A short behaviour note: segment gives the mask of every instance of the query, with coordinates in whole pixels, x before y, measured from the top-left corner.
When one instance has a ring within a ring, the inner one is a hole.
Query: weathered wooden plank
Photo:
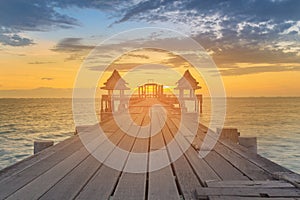
[[[221,143],[217,141],[214,147],[214,150],[224,158],[236,168],[241,171],[241,173],[246,175],[248,177],[253,180],[262,180],[273,179],[273,177],[266,171],[252,162],[247,159],[234,151],[229,147],[231,146],[226,146]],[[196,133],[201,137],[199,138],[204,138],[205,136],[201,130]],[[208,139],[214,140],[216,139],[209,136],[206,137],[210,137]]]
[[[295,200],[299,198],[296,198],[270,198],[266,197],[268,198],[260,197],[246,197],[230,196],[211,196],[210,195],[209,200]]]
[[[137,200],[141,199],[145,199],[146,195],[146,173],[133,173],[123,172],[120,178],[120,180],[115,191],[113,195],[113,199],[116,200],[130,199],[132,200],[136,199]]]
[[[8,197],[8,199],[35,199],[39,197],[46,192],[52,187],[67,174],[71,171],[73,174],[73,169],[83,161],[87,158],[90,154],[85,147],[81,147],[80,149],[73,154],[62,161],[47,171],[36,178]],[[98,142],[103,135],[95,138],[87,145],[90,145],[90,150],[93,151],[97,149],[99,145],[104,144]],[[113,133],[108,133],[112,135],[111,139],[117,139]],[[66,181],[68,181],[69,177],[73,177],[68,175]]]
[[[38,199],[73,199],[89,180],[99,167],[100,167],[101,163],[92,156],[90,155],[79,165],[64,177],[42,196]]]
[[[108,199],[110,196],[118,179],[120,172],[120,171],[111,168],[103,164],[94,176],[87,184],[79,194],[77,198],[80,199],[96,199],[100,197],[104,199]],[[113,148],[108,151],[113,152]],[[110,154],[109,152],[107,156],[111,155]]]
[[[248,160],[252,162],[258,166],[262,168],[266,171],[270,173],[270,174],[278,172],[291,172],[291,171],[284,167],[279,165],[280,164],[275,163],[270,160],[263,157],[258,154],[252,153],[247,150],[248,149],[240,145],[232,143],[232,142],[225,140],[220,140],[219,142],[225,146],[229,148]],[[202,124],[199,124],[200,129],[207,129],[207,127]]]
[[[3,195],[8,195],[12,194],[11,198],[14,198],[18,196],[29,199],[34,197],[32,195],[36,196],[41,195],[45,192],[57,182],[62,177],[75,166],[85,159],[89,152],[83,147],[81,141],[76,139],[77,143],[72,143],[69,149],[62,149],[51,156],[37,163],[31,167],[14,176],[9,177],[8,179],[4,181],[5,187],[0,187],[6,191],[1,192],[0,196]],[[87,140],[91,146],[91,148],[96,148],[97,142],[98,137],[94,139],[95,135],[92,131],[97,131],[97,125],[92,126],[86,127],[81,132],[88,131],[84,134],[86,134],[87,138],[93,137]],[[33,191],[28,193],[31,187],[35,190],[37,188],[41,188],[35,192]],[[40,184],[40,180],[48,180],[44,185]],[[62,170],[57,169],[61,165]],[[48,177],[50,178],[43,179],[44,176]],[[19,191],[18,189],[22,187]],[[13,195],[12,193],[16,191]],[[54,175],[52,176],[52,172]]]
[[[176,161],[172,163],[174,170],[175,175],[178,181],[179,186],[184,199],[196,199],[196,188],[201,187],[202,187],[197,177],[182,151],[174,138],[174,137],[168,128],[166,124],[162,130],[164,138],[165,138],[165,142],[167,141],[172,142],[173,139],[174,143],[170,143],[170,145],[172,144],[176,144],[169,147],[171,148],[167,148],[168,151],[172,161],[176,159],[178,154],[183,154]]]
[[[8,197],[7,199],[37,199],[57,182],[66,175],[66,174],[80,163],[89,155],[89,153],[83,146],[80,150],[68,157],[63,161],[56,165],[52,168],[43,174],[37,177],[32,181]]]
[[[82,147],[82,145],[79,140],[77,142],[69,145],[61,151],[57,152],[52,155],[29,167],[19,173],[13,175],[7,178],[0,183],[1,187],[0,188],[0,199],[2,199],[8,196],[37,177],[42,174],[56,165],[60,162],[67,158],[75,152]]]
[[[242,172],[244,174],[248,177],[253,180],[264,180],[273,179],[271,175],[263,169],[253,163],[240,155],[234,152],[234,151],[218,142],[217,142],[214,148],[215,151],[221,155],[229,162]]]
[[[300,188],[300,175],[292,172],[275,172],[277,173],[273,173],[273,177],[276,179],[283,180],[287,181],[295,186],[295,187]]]
[[[146,199],[146,188],[147,174],[146,172],[148,167],[148,158],[149,138],[139,138],[141,133],[139,131],[136,138],[131,152],[138,153],[136,154],[130,154],[126,163],[125,169],[131,171],[135,171],[137,165],[141,170],[141,172],[144,171],[145,173],[133,173],[123,172],[121,176],[115,191],[113,195],[113,199]],[[148,117],[144,117],[142,124],[142,126],[146,125],[151,121]],[[146,116],[147,111],[143,109],[142,110]],[[148,134],[150,135],[150,131]]]
[[[116,189],[114,193],[113,199],[145,199],[146,191],[146,183],[147,175],[146,173],[148,165],[148,157],[147,155],[138,157],[138,163],[136,159],[135,161],[134,155],[129,155],[125,168],[132,169],[133,169],[137,166],[134,165],[140,165],[138,166],[142,168],[140,169],[144,169],[145,173],[133,173],[123,172],[121,176],[118,184]],[[132,152],[141,153],[147,153],[148,151],[149,139],[136,139],[136,140],[133,147]]]
[[[49,190],[39,199],[73,199],[90,179],[96,171],[101,165],[101,163],[95,158],[91,155],[90,155],[75,168],[72,170]],[[111,132],[107,134],[107,135],[110,140],[115,143],[118,143],[121,139],[120,135],[116,133],[111,133]],[[107,144],[105,140],[95,149],[99,149],[102,146]],[[65,192],[65,191],[69,191],[70,192]],[[93,139],[97,140],[97,138]]]
[[[214,151],[210,151],[204,159],[214,170],[222,179],[223,180],[249,180],[249,178],[243,174],[233,166],[226,160],[217,153]]]
[[[75,199],[109,199],[114,190],[121,173],[121,171],[111,168],[103,164],[100,168],[92,178],[85,186]],[[134,138],[130,136],[126,135],[127,134],[120,130],[120,134],[116,135],[122,140],[118,143],[114,143],[118,145],[118,146],[126,151],[130,151],[132,147],[134,142]],[[125,165],[127,157],[123,157],[121,158],[113,156],[113,152],[117,152],[113,149],[111,154],[109,154],[107,159],[105,161],[106,162],[110,159],[112,159],[108,162],[118,162],[118,166]],[[141,125],[144,115],[139,115],[136,122]],[[128,132],[132,127],[130,125]]]
[[[236,181],[232,180],[230,181],[213,181],[207,182],[207,186],[210,187],[239,187],[258,188],[293,188],[295,187],[291,184],[287,182],[283,181],[272,180],[262,181]]]
[[[79,138],[75,136],[73,136],[57,144],[42,151],[37,154],[31,156],[12,165],[5,168],[0,171],[0,182],[4,181],[6,178],[18,173],[29,167],[42,160],[48,157],[61,150],[62,150],[68,146],[72,145],[74,143],[79,141]]]
[[[150,151],[154,151],[149,154],[149,177],[148,198],[149,200],[156,199],[180,199],[179,192],[176,186],[175,178],[170,165],[168,165],[161,169],[157,170],[157,163],[165,162],[170,164],[170,159],[166,150],[163,136],[161,130],[159,133],[151,137],[150,142]],[[158,117],[158,114],[153,116]]]
[[[195,149],[192,146],[188,148],[188,149],[185,153],[187,159],[191,165],[196,174],[200,180],[202,185],[206,185],[205,184],[206,181],[215,180],[221,180],[221,179],[209,165],[202,159],[199,156]],[[173,122],[173,118],[172,116],[171,120],[167,120],[167,122],[166,122],[169,129],[172,133],[175,133],[177,129],[178,123],[177,124]]]
[[[108,167],[106,165],[102,165],[95,175],[93,177],[87,184],[79,194],[76,198],[76,199],[80,199],[84,200],[89,199],[109,199],[120,173],[119,171]]]
[[[250,179],[255,180],[264,180],[273,179],[272,176],[263,169],[259,167],[253,163],[236,153],[229,148],[219,143],[217,143],[214,148],[216,152],[217,152],[221,155],[233,165],[243,173],[247,175]]]
[[[281,189],[275,188],[234,188],[230,187],[232,188],[198,188],[197,191],[198,197],[201,198],[209,196],[228,196],[249,197],[286,197],[290,198],[295,197],[300,197],[300,190],[295,188],[279,188]]]
[[[148,195],[148,199],[156,199],[154,200],[161,199],[161,200],[168,199],[180,199],[180,197],[178,191],[176,187],[175,178],[173,174],[172,173],[170,166],[168,166],[156,171],[154,171],[149,173],[149,182]]]
[[[201,159],[192,147],[190,147],[185,153],[188,159],[201,182],[204,186],[206,181],[217,180],[221,180],[221,179],[209,165],[202,159]]]

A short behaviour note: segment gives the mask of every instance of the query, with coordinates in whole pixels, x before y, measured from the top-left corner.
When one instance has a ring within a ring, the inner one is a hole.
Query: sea
[[[263,156],[295,172],[300,173],[300,97],[254,97],[248,98],[244,97],[242,98],[227,98],[226,105],[227,105],[226,114],[225,127],[232,127],[237,128],[242,136],[253,136],[257,137],[258,143],[258,153]],[[72,106],[72,99],[66,98],[4,98],[0,100],[0,170],[19,161],[33,154],[33,142],[36,140],[52,140],[57,143],[71,137],[74,133],[75,127],[73,119]],[[209,98],[204,98],[203,108],[203,112],[200,116],[200,121],[206,125],[210,124],[211,108]],[[99,110],[99,105],[97,105],[95,110]]]

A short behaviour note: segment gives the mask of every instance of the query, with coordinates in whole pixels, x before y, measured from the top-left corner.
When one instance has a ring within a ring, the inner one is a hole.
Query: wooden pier
[[[229,140],[224,139],[218,140],[213,150],[204,158],[199,157],[196,146],[200,146],[207,131],[206,126],[200,125],[194,142],[182,156],[174,162],[160,170],[147,173],[130,173],[113,169],[101,163],[90,154],[82,144],[78,134],[64,141],[1,171],[0,172],[0,199],[209,199],[213,200],[226,199],[300,199],[300,193],[299,184],[300,176],[277,164],[256,154],[250,152],[245,148]],[[116,144],[129,152],[145,152],[162,148],[172,138],[178,127],[178,115],[174,114],[172,109],[165,105],[168,111],[168,117],[166,123],[158,134],[149,138],[139,139],[127,135],[117,126],[112,119],[101,122],[101,126],[108,134],[109,139]],[[137,124],[142,126],[149,123],[149,107],[155,103],[159,103],[157,99],[144,99],[131,108],[132,116]],[[79,134],[91,134],[98,126],[90,126],[78,127]],[[165,148],[166,158],[170,160],[172,155],[168,148]],[[126,156],[121,162],[124,167],[129,164],[129,160]],[[142,164],[148,167],[152,159],[146,159]],[[110,149],[110,156],[115,149]]]
[[[130,102],[124,101],[125,80],[118,88],[120,92],[118,99],[120,105],[113,107],[115,98],[111,98],[115,85],[108,81],[103,88],[108,90],[108,95],[104,95],[101,102],[101,117],[105,116],[100,125],[106,135],[106,139],[116,145],[112,149],[107,146],[108,142],[97,142],[99,138],[96,133],[99,129],[99,124],[78,127],[74,136],[58,144],[48,148],[26,159],[0,171],[0,199],[85,199],[146,199],[153,200],[160,199],[185,200],[190,199],[229,200],[233,199],[244,200],[272,199],[277,200],[300,199],[300,175],[293,172],[255,153],[257,147],[247,143],[247,139],[244,138],[243,143],[247,144],[250,150],[236,143],[239,141],[237,130],[218,130],[222,137],[215,137],[209,134],[210,130],[196,120],[197,126],[195,135],[191,136],[188,126],[183,128],[181,141],[176,140],[182,115],[186,117],[189,122],[195,120],[195,115],[185,107],[184,101],[195,99],[195,109],[197,112],[199,99],[194,91],[199,88],[196,81],[190,78],[194,84],[190,91],[189,97],[184,97],[184,83],[180,82],[177,88],[180,90],[179,100],[180,108],[173,107],[177,102],[163,96],[163,86],[150,85],[156,89],[151,95],[146,95],[149,93],[147,87],[139,87],[139,95],[144,97]],[[207,137],[215,144],[212,150],[206,149],[207,156],[199,157],[199,150]],[[121,120],[123,124],[117,124],[111,113],[114,113],[122,117],[127,109],[133,122],[127,119]],[[131,153],[143,153],[147,156],[138,163],[132,164]],[[151,107],[158,104],[165,108],[166,121],[161,112],[152,112]],[[141,173],[133,173],[124,170],[137,165],[146,171]],[[166,161],[168,164],[158,170],[148,170],[157,162]],[[154,135],[149,134],[153,129],[154,121],[163,127]],[[162,154],[158,161],[151,156],[153,151],[158,151]],[[87,148],[86,141],[82,143],[81,136],[87,136],[91,148]],[[123,149],[125,153],[116,158],[117,147]],[[105,162],[101,162],[94,156],[96,151],[103,157]],[[142,130],[150,137],[139,137],[143,126],[150,128]],[[183,141],[189,141],[188,149],[184,149],[180,144]],[[106,163],[117,163],[120,169],[112,168]],[[175,139],[172,148],[167,145]],[[114,77],[120,77],[118,73],[114,71]],[[178,152],[180,156],[177,160]]]

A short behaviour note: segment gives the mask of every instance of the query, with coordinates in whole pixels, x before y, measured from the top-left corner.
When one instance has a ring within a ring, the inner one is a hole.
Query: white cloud
[[[276,26],[277,25],[270,20],[269,21],[265,21],[254,23],[256,22],[251,22],[245,21],[238,23],[236,27],[237,29],[238,36],[240,36],[245,29],[246,31],[246,29],[251,31],[251,33],[256,33],[261,35],[263,34],[267,34],[271,31],[276,27]]]
[[[300,21],[288,21],[285,23],[290,24],[294,24],[291,26],[287,29],[286,29],[281,33],[279,34],[284,34],[282,35],[293,33],[291,32],[296,32],[299,36],[300,34]]]

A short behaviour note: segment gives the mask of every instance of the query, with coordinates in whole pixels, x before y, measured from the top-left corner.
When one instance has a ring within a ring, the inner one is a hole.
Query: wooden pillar
[[[183,90],[184,89],[179,89],[179,98],[183,98],[183,92],[184,94]]]
[[[149,94],[149,86],[146,86],[146,98]]]
[[[190,98],[194,97],[193,96],[193,89],[190,89]]]
[[[34,154],[35,154],[51,146],[53,146],[54,142],[55,141],[47,140],[36,140],[38,141],[34,141]]]
[[[201,94],[199,98],[200,100],[200,106],[199,104],[200,108],[200,113],[202,113],[203,109],[202,110],[203,98]]]
[[[152,97],[154,97],[155,93],[155,85],[152,85]]]
[[[138,96],[140,99],[140,86],[138,86]]]
[[[162,96],[162,92],[161,91],[162,85],[159,85],[158,89],[158,93],[160,93],[157,95]]]
[[[239,139],[238,138],[240,134],[237,129],[238,128],[222,128],[224,129],[217,128],[217,133],[220,134],[220,139],[226,139],[232,141],[234,143],[238,143]]]
[[[158,96],[161,96],[161,85],[158,85]]]
[[[109,102],[110,112],[114,112],[115,111],[114,106],[114,98],[113,96]]]
[[[241,137],[241,135],[238,139],[239,144],[242,146],[246,147],[250,152],[257,153],[257,138],[255,137]]]

